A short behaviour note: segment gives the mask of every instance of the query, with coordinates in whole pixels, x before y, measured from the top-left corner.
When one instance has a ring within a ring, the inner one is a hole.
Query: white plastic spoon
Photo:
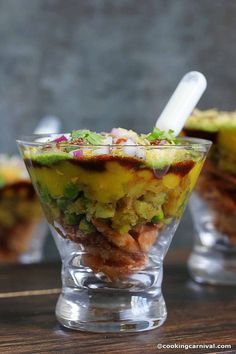
[[[207,81],[205,77],[201,72],[193,71],[188,73],[182,78],[167,104],[158,119],[157,118],[156,127],[163,131],[167,131],[171,128],[177,136],[180,133],[184,126],[185,122],[197,104],[205,90],[207,86]]]

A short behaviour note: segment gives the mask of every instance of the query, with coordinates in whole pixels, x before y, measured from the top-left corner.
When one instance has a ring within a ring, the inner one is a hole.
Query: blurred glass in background
[[[195,227],[195,242],[193,251],[189,260],[189,269],[192,276],[195,280],[212,284],[221,284],[236,285],[236,112],[221,112],[212,109],[204,111],[195,111],[187,122],[184,131],[188,135],[197,137],[210,139],[214,143],[209,154],[197,183],[195,191],[191,197],[190,202],[190,207]]]
[[[17,156],[9,157],[5,155],[0,155],[0,263],[13,263],[18,262],[27,263],[42,261],[43,250],[42,248],[47,229],[46,223],[39,202],[24,165],[23,161]]]

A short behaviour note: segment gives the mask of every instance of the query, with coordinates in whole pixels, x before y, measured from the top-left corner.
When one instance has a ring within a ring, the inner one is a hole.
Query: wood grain
[[[54,315],[54,310],[58,295],[53,292],[60,288],[60,264],[46,264],[26,266],[21,265],[4,267],[0,271],[0,294],[24,291],[24,296],[10,296],[0,299],[0,354],[31,353],[102,353],[117,354],[125,353],[129,354],[146,353],[210,353],[217,352],[217,350],[201,349],[196,350],[172,349],[157,349],[157,343],[172,344],[176,343],[185,344],[232,344],[232,350],[217,349],[220,353],[236,353],[236,288],[226,287],[200,286],[190,280],[183,263],[177,263],[179,257],[175,256],[174,263],[171,263],[170,258],[165,267],[163,288],[168,310],[168,319],[163,326],[155,330],[138,334],[110,334],[106,335],[80,332],[64,329],[58,324]],[[179,260],[187,257],[181,254]],[[49,289],[53,289],[51,294]],[[39,294],[35,294],[35,289]]]

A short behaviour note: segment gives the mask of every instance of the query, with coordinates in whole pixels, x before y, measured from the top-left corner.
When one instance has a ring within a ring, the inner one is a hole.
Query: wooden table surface
[[[190,280],[183,260],[187,257],[177,253],[171,253],[165,266],[163,290],[168,310],[168,318],[163,326],[154,330],[137,334],[107,334],[86,333],[65,329],[58,324],[54,315],[54,310],[60,286],[60,264],[21,265],[11,266],[2,266],[0,272],[0,353],[67,353],[101,353],[118,354],[157,353],[236,353],[236,287],[223,287],[201,286]],[[187,345],[198,344],[229,344],[233,347],[229,349],[158,349],[157,344],[174,345],[175,343]]]

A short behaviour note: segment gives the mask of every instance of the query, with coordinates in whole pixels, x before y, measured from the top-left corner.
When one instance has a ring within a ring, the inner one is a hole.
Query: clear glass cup
[[[199,131],[195,130],[187,131],[188,135],[195,136],[202,136],[210,138],[214,141],[213,145],[197,183],[195,190],[190,199],[190,207],[195,227],[195,236],[194,247],[188,262],[188,267],[192,278],[198,282],[203,283],[225,285],[236,285],[236,153],[236,129],[228,127],[215,132]]]
[[[37,262],[42,259],[43,251],[43,245],[47,230],[47,227],[38,198],[33,187],[23,161],[17,156],[13,156],[9,157],[2,154],[0,157],[0,264],[7,263],[16,263],[14,262],[27,263]]]
[[[62,325],[73,329],[100,332],[132,332],[148,330],[158,327],[165,321],[167,314],[165,302],[161,290],[163,271],[163,261],[182,214],[200,171],[210,145],[209,141],[197,139],[182,139],[180,145],[146,146],[123,146],[119,145],[95,146],[77,146],[82,155],[73,158],[67,153],[57,150],[56,146],[52,149],[52,142],[45,146],[41,142],[54,138],[46,135],[26,137],[18,141],[19,148],[43,207],[53,236],[62,259],[62,291],[56,306],[56,316]]]

